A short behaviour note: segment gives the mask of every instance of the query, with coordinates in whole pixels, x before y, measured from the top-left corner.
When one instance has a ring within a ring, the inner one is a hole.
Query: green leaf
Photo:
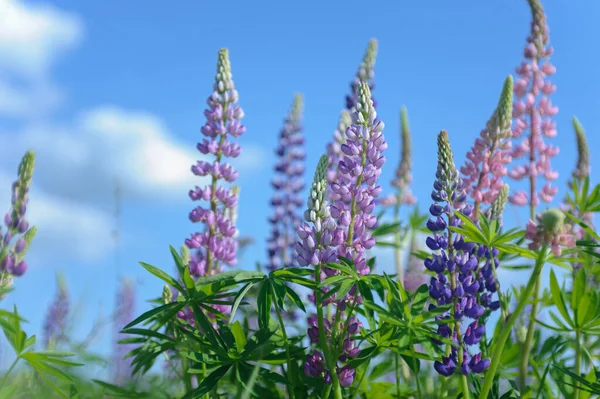
[[[172,302],[167,304],[154,308],[144,313],[140,316],[125,326],[124,329],[130,328],[140,323],[161,313],[165,312],[169,310],[174,310],[178,311],[184,307],[185,303],[176,302]]]
[[[179,282],[162,270],[154,266],[147,264],[143,262],[139,262],[146,270],[152,274],[165,282],[170,285],[176,288],[178,291],[182,292],[186,291],[180,286]]]
[[[233,322],[236,313],[239,306],[240,306],[241,302],[250,289],[252,288],[255,283],[252,282],[247,284],[236,294],[232,307],[230,317],[230,323]]]
[[[286,285],[285,287],[287,295],[302,311],[306,313],[306,310],[304,304],[302,300],[294,290],[290,287]]]
[[[271,296],[271,280],[266,279],[263,283],[260,289],[257,299],[257,307],[258,311],[259,327],[262,329],[267,329],[269,325],[271,314],[272,297]]]
[[[183,279],[185,286],[188,291],[188,292],[193,293],[195,289],[195,284],[194,280],[191,276],[190,272],[189,267],[185,266],[183,274]]]
[[[237,351],[241,354],[244,350],[247,341],[245,332],[243,330],[242,325],[238,322],[240,321],[237,321],[231,325],[231,333],[232,333],[235,340]]]
[[[553,300],[555,305],[561,314],[564,319],[571,327],[576,327],[568,312],[566,307],[564,295],[560,287],[559,287],[557,279],[555,275],[554,270],[551,270],[550,279],[550,286]]]
[[[199,398],[204,395],[208,393],[216,386],[218,382],[230,369],[231,365],[227,365],[218,368],[205,378],[196,389],[187,393],[182,399],[194,399]]]

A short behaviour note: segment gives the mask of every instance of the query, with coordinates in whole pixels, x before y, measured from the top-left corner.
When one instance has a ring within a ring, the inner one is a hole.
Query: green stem
[[[521,353],[521,358],[519,370],[519,386],[522,393],[525,389],[527,380],[529,362],[529,358],[533,341],[535,329],[535,324],[538,310],[540,293],[541,293],[541,274],[539,274],[536,279],[531,314],[529,318],[529,323],[525,342],[524,342]]]
[[[398,398],[402,397],[401,396],[400,381],[400,362],[399,358],[401,357],[396,352],[395,357],[395,364],[396,384],[396,393]]]
[[[292,376],[292,363],[290,353],[290,348],[288,339],[283,318],[282,317],[279,307],[275,303],[275,308],[277,316],[285,343],[286,351],[286,356],[288,368],[287,373],[288,377],[288,381],[292,382],[290,381],[296,376]],[[287,384],[288,390],[288,394],[291,399],[295,399],[294,387]],[[274,288],[272,288],[274,297],[276,295],[274,291]]]
[[[417,391],[418,395],[418,399],[422,399],[422,393],[419,376],[419,373],[418,368],[416,372],[415,370],[415,376]],[[413,345],[410,345],[410,349],[413,360],[413,362],[416,362],[416,354],[415,354]]]
[[[192,391],[192,389],[191,378],[189,378],[189,374],[187,373],[188,367],[188,360],[184,357],[182,357],[183,378],[186,393],[188,393]]]
[[[467,379],[466,375],[465,375],[461,373],[460,375],[460,379],[461,387],[463,394],[462,398],[465,399],[469,399],[470,397],[470,393]]]
[[[539,275],[540,275],[544,265],[546,257],[547,247],[544,245],[541,249],[533,272],[524,291],[519,299],[517,307],[512,315],[511,315],[503,326],[493,351],[490,367],[486,373],[485,379],[478,399],[487,399],[492,386],[497,369],[500,362],[504,347],[514,325],[515,321],[523,310],[527,303],[535,287]]]
[[[14,368],[20,358],[21,357],[17,356],[9,368],[4,375],[0,384],[0,387],[4,387],[8,376]]]
[[[321,266],[320,264],[315,267],[315,279],[317,286],[315,290],[316,303],[319,333],[320,345],[324,355],[326,364],[329,370],[332,382],[332,387],[334,391],[334,395],[335,399],[342,399],[341,388],[336,369],[335,359],[332,359],[326,339],[322,306],[321,299]],[[329,391],[327,391],[327,396],[323,396],[324,399],[329,396]]]
[[[575,374],[580,377],[581,374],[582,353],[581,342],[581,331],[578,327],[575,332],[576,332],[575,353]],[[579,389],[579,384],[576,380],[574,388],[574,399],[578,399],[580,390]]]

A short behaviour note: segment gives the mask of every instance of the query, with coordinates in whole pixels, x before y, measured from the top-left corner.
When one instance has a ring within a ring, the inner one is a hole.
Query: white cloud
[[[52,263],[53,257],[60,256],[61,260],[67,259],[88,260],[102,258],[111,248],[112,244],[110,236],[111,230],[111,215],[80,203],[55,197],[40,190],[34,185],[31,189],[29,196],[30,200],[28,205],[27,218],[31,225],[35,225],[39,229],[31,249],[30,263],[38,264],[43,263]],[[0,208],[4,212],[8,210],[10,205],[10,188],[12,183],[16,178],[17,165],[15,165],[14,177],[0,171]]]
[[[0,0],[0,67],[18,74],[37,75],[45,73],[49,68],[58,55],[76,45],[81,39],[83,31],[82,23],[76,15],[62,11],[51,5],[34,5],[14,0]]]
[[[77,45],[82,39],[83,25],[76,15],[64,12],[51,5],[38,4],[34,5],[14,0],[0,0],[0,116],[11,117],[38,117],[48,113],[57,107],[62,99],[61,91],[50,80],[50,70],[56,59],[66,51]]]
[[[36,150],[36,166],[35,181],[45,192],[58,197],[95,205],[104,204],[112,197],[115,179],[119,180],[124,196],[131,199],[152,201],[164,199],[187,200],[186,192],[191,188],[203,182],[191,173],[190,168],[201,155],[195,149],[193,143],[182,143],[173,138],[168,129],[160,119],[148,113],[127,111],[113,106],[97,108],[84,113],[70,126],[52,126],[42,125],[32,126],[20,132],[0,134],[0,140],[11,145],[0,148],[0,166],[17,165],[20,155],[28,149]],[[236,160],[236,165],[245,176],[260,170],[264,150],[255,146],[245,146],[241,156]]]

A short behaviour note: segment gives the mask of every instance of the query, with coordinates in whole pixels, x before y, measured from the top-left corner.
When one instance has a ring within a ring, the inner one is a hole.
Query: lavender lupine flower
[[[245,127],[241,123],[244,113],[236,103],[239,97],[233,82],[227,49],[220,49],[219,54],[213,94],[207,100],[209,107],[205,112],[207,120],[201,131],[205,138],[196,146],[203,155],[212,154],[216,159],[212,162],[201,160],[191,168],[194,174],[200,176],[210,176],[211,184],[201,188],[197,187],[188,194],[193,201],[201,200],[208,201],[208,206],[198,206],[189,215],[191,222],[205,224],[204,231],[192,234],[191,238],[184,240],[189,249],[196,249],[190,262],[190,272],[194,277],[211,275],[221,272],[223,265],[236,265],[237,242],[235,236],[237,229],[228,216],[228,210],[237,204],[237,196],[233,190],[219,185],[219,181],[223,180],[228,183],[234,182],[239,173],[229,164],[221,162],[223,157],[236,158],[241,152],[240,145],[230,141],[230,137],[237,138],[245,132]]]
[[[471,150],[467,154],[467,160],[461,171],[467,194],[473,199],[475,204],[473,216],[474,220],[478,219],[480,204],[490,205],[497,198],[503,186],[502,178],[506,175],[507,171],[506,167],[512,159],[511,154],[511,142],[507,140],[511,135],[512,104],[513,80],[510,74],[505,81],[498,104],[493,114],[480,134]]]
[[[36,232],[36,227],[29,228],[29,224],[25,217],[28,200],[28,194],[32,179],[35,159],[34,151],[28,151],[23,157],[18,169],[18,178],[12,185],[11,207],[4,217],[5,232],[0,228],[0,285],[5,288],[11,288],[7,285],[12,279],[10,275],[18,277],[23,275],[27,269],[27,262],[23,259],[32,240]]]
[[[401,129],[402,145],[400,162],[396,171],[395,177],[390,184],[397,189],[397,194],[391,194],[380,201],[383,206],[395,206],[400,204],[413,205],[416,203],[416,199],[411,191],[410,186],[412,182],[412,153],[411,136],[406,106],[401,109]]]
[[[341,147],[345,142],[345,131],[352,123],[352,119],[351,115],[355,110],[358,99],[358,88],[361,81],[367,82],[371,91],[376,87],[373,81],[374,75],[374,69],[377,53],[377,41],[373,38],[369,43],[365,54],[354,79],[351,84],[351,93],[346,96],[346,110],[342,112],[338,126],[334,134],[334,140],[327,144],[326,148],[329,159],[329,164],[328,177],[329,183],[333,183],[337,181],[339,159],[343,158]],[[374,108],[377,103],[372,99]]]
[[[58,290],[56,297],[49,307],[45,318],[43,330],[43,337],[44,347],[48,348],[57,344],[65,338],[67,319],[69,313],[70,305],[69,297],[65,281],[62,276],[58,276],[57,280]]]
[[[374,246],[375,240],[371,235],[370,231],[378,220],[373,213],[375,206],[375,200],[382,190],[381,186],[377,186],[377,179],[381,173],[381,169],[386,160],[382,153],[388,147],[383,134],[384,122],[376,120],[377,115],[370,96],[370,90],[367,82],[361,82],[358,89],[358,102],[356,106],[356,110],[352,116],[354,122],[346,131],[346,142],[341,148],[344,156],[339,162],[338,169],[339,173],[338,180],[331,184],[332,196],[334,203],[331,208],[331,214],[337,221],[338,227],[342,229],[343,242],[338,248],[338,255],[352,260],[359,274],[363,275],[370,273],[370,268],[367,264],[364,252]]]
[[[131,351],[133,347],[129,344],[118,344],[119,341],[128,337],[127,335],[120,332],[124,327],[134,319],[135,315],[135,292],[133,284],[128,280],[123,280],[117,292],[114,325],[115,329],[114,333],[113,352],[113,380],[116,385],[121,385],[130,379],[132,371],[131,364],[131,358],[125,358],[125,355]]]
[[[295,232],[301,221],[299,209],[303,203],[300,193],[304,188],[303,180],[305,153],[303,149],[304,140],[301,123],[303,102],[302,95],[296,95],[292,108],[285,120],[284,126],[280,134],[276,151],[278,158],[275,168],[276,176],[272,181],[275,192],[271,201],[273,208],[273,215],[269,218],[272,228],[267,247],[269,261],[266,269],[271,271],[283,267],[290,267],[296,264],[295,253],[293,249]]]
[[[549,30],[543,8],[539,0],[528,0],[533,16],[530,35],[527,39],[527,44],[524,51],[525,59],[517,69],[519,77],[515,83],[514,90],[517,100],[514,104],[513,111],[514,124],[513,129],[513,139],[519,139],[527,129],[531,134],[520,143],[514,146],[512,154],[513,159],[526,158],[527,163],[517,166],[508,173],[510,177],[517,180],[529,177],[530,185],[530,192],[520,191],[513,194],[510,198],[511,203],[518,205],[530,204],[533,210],[540,200],[549,203],[557,192],[557,188],[550,184],[558,177],[558,173],[551,168],[550,159],[558,154],[560,148],[544,143],[543,137],[552,138],[557,135],[556,124],[551,118],[557,114],[558,108],[552,104],[548,96],[556,90],[556,86],[547,79],[556,73],[556,68],[549,62],[549,58],[553,52],[553,48],[549,44]],[[537,179],[541,174],[547,182],[539,191],[536,187]]]
[[[561,256],[562,248],[574,248],[576,242],[575,237],[572,233],[572,226],[566,223],[564,214],[560,209],[552,208],[536,216],[536,222],[529,220],[526,226],[526,233],[525,238],[530,239],[529,248],[533,250],[537,250],[543,245],[547,245],[555,256]]]
[[[370,39],[367,49],[354,79],[351,84],[351,94],[346,96],[346,109],[353,113],[359,100],[359,87],[361,82],[367,82],[371,91],[375,89],[375,83],[373,82],[374,76],[374,69],[377,55],[378,43],[376,39]],[[372,97],[373,107],[377,108],[377,104],[375,100]]]
[[[485,328],[478,320],[483,314],[485,309],[478,294],[483,290],[483,277],[478,269],[479,262],[475,244],[466,242],[460,235],[455,235],[448,226],[461,226],[461,220],[455,215],[459,212],[468,217],[472,214],[472,206],[466,204],[465,186],[456,169],[447,133],[443,130],[438,137],[438,164],[432,197],[434,202],[430,208],[430,212],[434,219],[430,219],[427,225],[432,234],[426,241],[428,248],[433,251],[432,257],[425,260],[424,267],[437,274],[430,280],[430,296],[438,306],[451,304],[450,312],[438,317],[439,320],[453,319],[453,323],[440,325],[438,329],[439,336],[453,340],[456,345],[448,349],[441,362],[436,360],[434,367],[441,375],[448,376],[458,370],[465,375],[470,371],[480,374],[489,364],[489,359],[482,359],[476,356],[470,357],[467,347],[478,344]],[[465,332],[461,332],[461,324],[467,322],[467,318],[472,319]]]

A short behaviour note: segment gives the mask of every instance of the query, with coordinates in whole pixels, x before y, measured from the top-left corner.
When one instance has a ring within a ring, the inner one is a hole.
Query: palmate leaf
[[[139,262],[141,266],[145,268],[149,272],[160,279],[176,289],[180,292],[185,292],[185,291],[178,281],[165,272],[161,269],[152,265],[143,262]]]
[[[551,270],[550,279],[550,287],[554,303],[563,318],[570,326],[574,328],[576,327],[572,319],[569,314],[566,306],[566,302],[564,294],[559,285],[555,274],[553,270]]]

